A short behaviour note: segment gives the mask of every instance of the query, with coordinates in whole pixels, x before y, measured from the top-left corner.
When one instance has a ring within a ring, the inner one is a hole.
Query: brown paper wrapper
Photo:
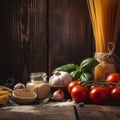
[[[108,52],[96,52],[95,55],[95,57],[100,63],[95,67],[94,72],[94,77],[95,81],[98,81],[105,80],[107,76],[111,73],[117,72],[117,71],[115,63],[115,55],[111,54]]]
[[[105,80],[107,76],[111,73],[120,72],[120,58],[116,55],[115,55],[114,51],[115,47],[114,43],[110,42],[108,42],[107,47],[108,52],[96,52],[94,57],[100,62],[95,68],[94,71],[94,77],[95,81],[98,81]]]

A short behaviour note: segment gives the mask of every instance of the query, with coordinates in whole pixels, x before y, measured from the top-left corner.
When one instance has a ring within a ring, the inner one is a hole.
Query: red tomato
[[[76,80],[71,82],[70,82],[68,86],[68,93],[71,94],[72,88],[77,85],[78,85],[78,80]]]
[[[76,103],[83,102],[87,101],[89,98],[89,90],[88,89],[83,87],[79,85],[77,85],[74,87],[73,88],[71,92],[71,96],[72,98]]]
[[[111,92],[111,94],[110,94],[113,101],[114,102],[120,102],[120,87],[118,87],[114,88]]]
[[[114,88],[115,88],[115,85],[109,85],[108,87],[109,93],[109,95]]]
[[[116,83],[120,82],[120,74],[118,73],[111,73],[107,76],[106,81],[107,82],[112,83]]]
[[[109,89],[102,87],[98,87],[97,89],[97,87],[93,89],[90,91],[90,98],[93,103],[100,104],[104,104],[108,98],[108,93],[109,95],[108,90]]]
[[[95,88],[97,88],[93,85],[90,87],[90,91],[94,89]]]

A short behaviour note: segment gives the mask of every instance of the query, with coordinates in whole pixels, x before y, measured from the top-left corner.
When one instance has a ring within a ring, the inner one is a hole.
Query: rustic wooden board
[[[5,82],[9,77],[14,77],[17,83],[18,81],[26,83],[29,79],[29,74],[32,72],[44,71],[51,75],[53,69],[61,65],[72,62],[76,64],[80,64],[81,60],[87,57],[92,56],[92,47],[93,49],[91,38],[91,25],[87,5],[85,0],[25,0],[6,0],[2,0],[0,4],[0,84]]]
[[[47,72],[50,76],[54,68],[64,64],[71,63],[80,64],[81,60],[94,54],[94,46],[93,37],[90,18],[87,5],[86,0],[1,0],[0,5],[0,84],[4,84],[7,79],[11,77],[15,78],[16,82],[27,82],[29,79],[29,75],[31,72],[42,71]],[[118,43],[115,51],[120,57],[120,33],[119,36]]]
[[[53,72],[52,71],[52,70],[61,65],[69,63],[74,63],[79,65],[81,61],[82,60],[87,57],[92,56],[92,49],[91,32],[91,25],[89,17],[89,13],[87,7],[86,1],[84,0],[49,0],[49,52],[49,73]]]
[[[28,79],[29,81],[29,76],[31,72],[36,72],[43,71],[47,72],[47,37],[46,10],[46,0],[6,0],[2,0],[0,4],[0,83],[4,83],[9,77],[14,77],[17,83],[18,81],[23,82],[25,83]]]
[[[76,111],[78,119],[79,120],[120,120],[120,106],[113,106],[105,105],[107,106],[97,105],[86,105],[83,107],[79,107],[79,105],[76,105]]]
[[[76,120],[75,111],[74,112],[74,107],[70,105],[71,106],[55,106],[44,104],[40,104],[42,105],[31,105],[33,106],[29,105],[19,106],[6,107],[2,109],[0,109],[0,120]]]

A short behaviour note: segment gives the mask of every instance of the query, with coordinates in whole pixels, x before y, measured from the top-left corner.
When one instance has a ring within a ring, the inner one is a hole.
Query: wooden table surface
[[[77,105],[76,104],[77,119],[80,120],[120,120],[120,106],[116,106],[104,105],[106,106],[102,105],[94,105],[88,104],[90,105],[85,105],[84,107],[80,107]]]
[[[108,105],[104,106],[100,105],[86,104],[82,107],[81,107],[77,104],[72,103],[74,102],[56,102],[54,103],[43,104],[35,105],[23,105],[9,106],[1,108],[0,109],[0,120],[36,120],[120,120],[120,106],[112,106]]]

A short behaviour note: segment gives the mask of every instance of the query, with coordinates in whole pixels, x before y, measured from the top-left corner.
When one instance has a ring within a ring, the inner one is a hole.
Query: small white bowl
[[[17,89],[13,91],[12,94],[14,101],[19,104],[31,104],[36,100],[37,96],[37,94],[33,91],[26,89]]]

